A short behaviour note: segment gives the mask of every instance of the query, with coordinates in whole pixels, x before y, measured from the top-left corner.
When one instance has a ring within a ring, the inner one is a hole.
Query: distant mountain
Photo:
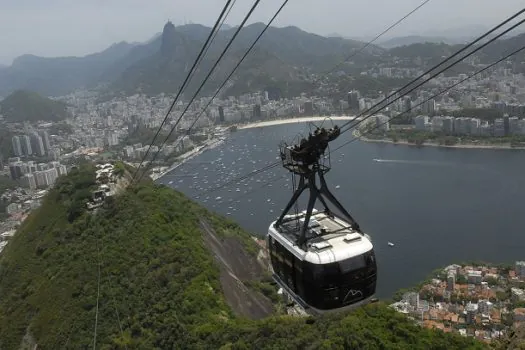
[[[35,92],[22,90],[18,90],[0,102],[0,113],[5,116],[6,120],[11,122],[38,121],[55,121],[65,119],[68,115],[66,107],[63,103],[43,97]]]
[[[270,27],[258,43],[254,52],[249,55],[236,74],[235,84],[249,90],[255,90],[272,85],[293,85],[301,82],[301,77],[308,70],[318,71],[330,67],[354,50],[359,48],[364,44],[358,41],[333,37],[329,38],[305,32],[296,27],[288,27],[282,28]],[[162,36],[153,42],[160,50],[130,66],[114,84],[111,89],[128,93],[139,91],[154,94],[161,92],[173,92],[177,91],[183,78],[189,69],[201,46],[211,29],[197,24],[192,24],[176,27],[169,23],[165,26]],[[264,23],[255,23],[242,29],[226,55],[203,92],[207,93],[215,89],[231,70],[238,60],[264,27]],[[200,81],[210,69],[222,50],[233,35],[236,28],[220,31],[200,66],[194,81]],[[357,59],[366,60],[367,54],[384,52],[380,48],[372,46]],[[172,42],[177,44],[166,50],[162,49],[164,42]],[[232,92],[243,90],[232,85]],[[188,91],[195,89],[196,85],[190,85]]]
[[[344,36],[336,32],[334,32],[327,34],[326,37],[332,37],[341,38],[345,38]]]
[[[83,87],[90,88],[104,84],[107,97],[117,94],[131,94],[142,92],[149,94],[177,92],[211,28],[198,24],[189,24],[176,27],[171,23],[167,23],[162,33],[155,34],[149,41],[140,44],[123,42],[113,45],[104,51],[83,57],[44,58],[28,55],[18,57],[10,67],[0,69],[0,97],[19,89],[28,89],[47,96],[62,95]],[[227,85],[223,93],[236,95],[244,92],[265,89],[276,92],[276,96],[295,95],[309,89],[311,74],[329,70],[364,45],[363,41],[344,38],[336,33],[329,37],[308,33],[296,27],[291,26],[282,28],[270,27]],[[363,68],[391,62],[391,57],[407,58],[404,63],[407,67],[411,65],[409,60],[418,57],[424,58],[426,63],[435,63],[456,50],[465,37],[440,35],[424,34],[389,39],[382,42],[383,48],[372,44],[362,53],[352,58],[354,65],[343,65],[340,69],[351,75],[359,74]],[[263,23],[254,23],[242,29],[231,47],[202,91],[202,95],[209,94],[216,89],[265,26]],[[236,30],[226,25],[218,34],[185,93],[186,99],[192,95]],[[496,57],[510,47],[516,47],[522,36],[506,39],[490,46],[479,55],[485,60]]]
[[[466,40],[444,37],[421,36],[415,35],[410,36],[396,37],[379,41],[378,45],[385,48],[391,48],[408,45],[419,43],[443,43],[451,45],[462,44],[466,42]]]
[[[118,43],[101,52],[83,57],[44,58],[31,55],[24,55],[16,58],[12,66],[0,70],[0,97],[5,96],[19,89],[29,89],[46,96],[62,95],[80,88],[90,88],[103,83],[109,83],[108,92],[134,93],[141,91],[154,94],[160,92],[173,92],[178,90],[180,84],[209,33],[210,28],[197,24],[189,24],[176,27],[169,22],[163,32],[155,35],[143,44]],[[300,87],[304,80],[300,78],[308,71],[320,71],[328,68],[356,49],[362,46],[362,42],[335,37],[329,38],[305,32],[296,27],[277,28],[272,26],[262,38],[252,53],[245,61],[236,74],[237,89],[233,84],[230,91],[237,92],[245,88],[251,90],[262,88],[269,84],[284,87],[290,91]],[[256,23],[246,27],[241,31],[202,93],[212,92],[233,67],[244,52],[264,27],[264,23]],[[204,77],[236,29],[228,25],[223,25],[207,55],[201,64],[194,81]],[[370,46],[368,53],[381,53],[382,49]],[[358,58],[366,62],[367,57],[365,53]],[[189,88],[196,89],[196,83]]]
[[[445,43],[435,43],[427,42],[425,43],[415,43],[408,45],[400,46],[392,48],[388,51],[389,55],[408,58],[422,57],[420,58],[430,58],[437,62],[446,56],[449,56],[461,48],[463,44],[450,45]],[[522,46],[525,39],[525,33],[508,38],[497,40],[487,46],[476,54],[482,61],[484,63],[490,63],[500,58],[505,54],[516,50]],[[525,58],[525,54],[522,53],[512,58],[512,60],[522,59]]]
[[[82,57],[69,57],[47,58],[30,55],[24,55],[16,58],[11,66],[0,70],[0,96],[6,96],[17,89],[30,89],[47,96],[54,96],[61,95],[82,87],[95,84],[107,78],[105,74],[112,64],[126,57],[135,45],[124,42],[113,45],[104,51]]]
[[[493,62],[499,59],[503,56],[522,47],[525,40],[525,32],[516,36],[511,37],[503,40],[498,40],[492,43],[485,48],[481,50],[481,54],[479,56],[483,63],[488,63]],[[525,50],[520,53],[512,57],[511,60],[515,62],[521,62],[525,60]]]
[[[427,37],[447,37],[445,38],[460,40],[466,38],[471,38],[476,37],[489,30],[490,30],[491,26],[486,25],[482,24],[468,24],[464,25],[453,25],[451,26],[447,25],[445,29],[435,29],[435,28],[423,31],[420,31],[416,34]]]

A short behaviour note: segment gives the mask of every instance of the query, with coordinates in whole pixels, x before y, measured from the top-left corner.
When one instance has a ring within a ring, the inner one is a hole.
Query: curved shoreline
[[[276,125],[279,125],[295,123],[300,123],[316,121],[322,121],[326,119],[336,121],[344,121],[353,120],[357,117],[353,116],[333,116],[327,117],[321,116],[315,117],[306,117],[292,118],[272,120],[268,121],[254,122],[246,124],[236,124],[238,130],[245,129],[264,127]]]
[[[185,153],[181,154],[173,164],[166,169],[159,173],[155,173],[150,175],[151,179],[155,181],[160,179],[177,168],[193,158],[201,154],[207,150],[212,149],[218,146],[223,143],[223,139],[212,139],[214,140],[208,141],[204,144],[197,147]]]
[[[316,116],[312,117],[305,117],[281,119],[268,121],[255,122],[244,124],[234,124],[238,129],[238,130],[264,127],[276,125],[281,125],[295,123],[302,123],[312,121],[322,121],[326,119],[330,119],[334,121],[343,121],[354,120],[356,116],[331,116],[329,117]],[[151,178],[155,181],[158,180],[185,163],[185,162],[207,150],[215,147],[222,143],[223,140],[217,139],[209,141],[209,143],[187,152],[179,156],[179,160],[177,161],[165,170],[159,173],[152,174]]]

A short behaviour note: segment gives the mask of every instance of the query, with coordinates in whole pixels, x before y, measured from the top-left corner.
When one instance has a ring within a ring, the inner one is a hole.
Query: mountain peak
[[[176,29],[175,28],[174,24],[170,21],[168,21],[165,25],[163,29],[163,35],[167,34],[166,33],[172,32]]]
[[[168,21],[165,25],[163,30],[162,37],[161,51],[163,55],[170,55],[174,53],[177,45],[177,35],[175,27],[171,21]]]
[[[0,107],[7,120],[13,122],[50,120],[55,121],[67,118],[68,114],[65,105],[60,102],[52,100],[42,96],[35,92],[26,90],[17,90],[0,102]]]

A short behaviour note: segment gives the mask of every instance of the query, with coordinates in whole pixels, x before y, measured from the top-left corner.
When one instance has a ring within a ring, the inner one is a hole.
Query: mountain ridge
[[[453,38],[442,36],[432,36],[412,35],[408,35],[410,36],[395,37],[379,41],[378,44],[380,46],[388,49],[396,47],[409,45],[419,43],[444,43],[448,45],[452,45],[463,44],[473,38]]]
[[[146,181],[130,188],[111,198],[95,213],[86,211],[85,204],[95,186],[95,172],[92,164],[84,163],[59,179],[44,199],[41,206],[29,215],[0,256],[0,348],[7,350],[23,347],[44,349],[101,347],[115,349],[134,348],[272,349],[277,348],[300,349],[386,348],[437,349],[483,349],[484,345],[472,339],[421,328],[412,321],[380,302],[359,309],[351,313],[324,316],[306,319],[278,314],[258,321],[240,317],[228,305],[220,279],[220,271],[211,251],[203,243],[203,232],[198,222],[205,218],[219,235],[217,240],[238,239],[247,248],[254,245],[248,234],[231,221],[211,213],[172,189]],[[95,345],[93,329],[95,317],[98,325]]]
[[[161,49],[163,32],[142,43],[117,43],[100,52],[81,57],[44,58],[32,55],[23,55],[16,58],[11,66],[0,69],[0,96],[5,96],[18,89],[30,89],[47,96],[63,95],[79,89],[104,86],[106,94],[133,94],[139,92],[154,94],[161,92],[169,93],[176,92],[209,32],[210,28],[199,24],[173,26],[172,34],[180,55],[168,58],[158,54]],[[229,84],[225,94],[244,92],[260,89],[280,89],[290,85],[289,94],[293,94],[307,86],[310,74],[325,72],[365,45],[362,41],[333,36],[328,37],[304,31],[295,26],[269,28],[256,47],[257,53],[266,60],[254,56],[253,52],[240,67]],[[388,57],[412,58],[416,55],[424,56],[435,55],[434,61],[440,59],[444,52],[451,52],[457,45],[446,45],[436,52],[432,46],[424,46],[421,41],[442,39],[446,36],[428,38],[416,35],[382,41],[385,46],[397,46],[386,50],[380,45],[371,45],[362,53],[353,57],[353,65],[341,66],[341,70],[351,70],[353,75],[362,67],[388,62]],[[211,79],[205,86],[201,95],[210,94],[227,75],[247,48],[264,27],[265,23],[257,22],[243,28]],[[202,79],[235,31],[237,27],[225,27],[220,30],[202,63],[194,80]],[[484,50],[486,59],[495,57],[504,49],[515,46],[516,37],[510,37],[493,44]],[[198,87],[196,82],[189,87],[188,95]],[[422,45],[420,50],[415,45]]]

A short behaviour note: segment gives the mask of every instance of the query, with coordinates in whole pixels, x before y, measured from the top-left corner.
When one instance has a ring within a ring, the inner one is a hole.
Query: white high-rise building
[[[465,308],[466,316],[466,320],[467,324],[471,324],[475,323],[475,318],[478,312],[478,304],[474,304],[469,302],[469,304],[467,304]]]
[[[444,117],[440,116],[436,116],[431,119],[431,131],[434,132],[438,132],[442,131],[443,127],[443,123]]]
[[[40,130],[39,133],[42,139],[45,151],[49,153],[49,152],[51,149],[51,147],[49,135],[47,131],[45,130]]]
[[[520,277],[521,278],[525,278],[525,261],[516,261],[515,265],[516,275]]]
[[[412,306],[416,308],[419,308],[419,293],[417,292],[408,292],[403,295],[403,299],[407,301]]]
[[[15,156],[19,157],[23,155],[20,137],[18,136],[13,136],[12,141],[13,148],[13,152]]]
[[[429,121],[429,117],[425,115],[420,115],[415,118],[415,126],[416,130],[424,130],[426,129],[426,125]]]
[[[390,130],[389,118],[385,115],[376,115],[375,118],[375,122],[377,130],[386,131]]]
[[[509,120],[509,133],[512,135],[516,135],[520,134],[521,129],[520,126],[520,121],[518,117],[510,117]]]
[[[32,155],[33,153],[33,151],[31,145],[31,141],[29,137],[30,136],[24,135],[20,136],[19,135],[21,145],[22,147],[22,151],[24,155]]]
[[[39,134],[35,132],[36,133],[32,133],[30,137],[31,141],[31,146],[34,153],[39,156],[44,156],[45,154],[45,149],[44,144],[42,138]]]
[[[447,276],[447,284],[446,289],[451,292],[454,291],[455,287],[455,277],[456,277],[454,273],[450,272],[449,273]]]
[[[21,182],[23,186],[32,189],[36,189],[36,187],[37,187],[35,178],[33,174],[27,173],[29,174],[24,174],[22,178],[21,177]]]
[[[45,177],[46,185],[49,186],[53,185],[58,177],[58,172],[56,168],[52,168],[44,171],[45,175]]]
[[[442,131],[446,134],[452,134],[454,130],[454,122],[455,118],[454,117],[446,116],[443,118]]]
[[[47,185],[45,171],[41,170],[34,172],[34,175],[37,187],[39,188],[43,188],[47,187]]]
[[[67,175],[67,167],[64,165],[60,165],[57,167],[56,168],[58,172],[58,176]]]
[[[493,135],[497,137],[501,137],[505,136],[505,126],[504,119],[502,118],[497,118],[496,120],[495,118],[494,124]]]
[[[472,135],[479,135],[480,133],[481,120],[477,118],[471,118],[470,121],[469,133]]]
[[[492,309],[493,305],[494,304],[487,300],[480,300],[478,303],[478,312],[484,314],[489,314]]]

